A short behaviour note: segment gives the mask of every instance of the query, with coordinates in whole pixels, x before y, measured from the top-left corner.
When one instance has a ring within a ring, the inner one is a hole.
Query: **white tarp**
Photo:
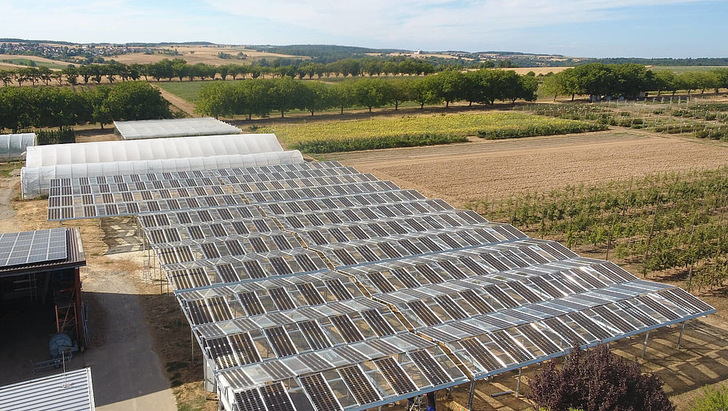
[[[111,141],[37,146],[27,148],[26,167],[33,168],[39,167],[75,164],[154,160],[191,157],[205,157],[225,155],[250,154],[268,152],[281,152],[283,149],[274,134],[234,134],[226,135],[140,140]]]
[[[23,198],[31,198],[41,195],[48,194],[51,180],[57,178],[73,178],[153,173],[183,171],[206,170],[241,167],[258,167],[282,164],[296,164],[305,162],[299,151],[277,151],[251,154],[224,155],[205,157],[191,157],[150,160],[95,163],[65,164],[61,165],[37,167],[24,167],[21,171],[21,182]]]
[[[125,121],[115,121],[114,124],[116,131],[123,139],[128,140],[155,138],[180,137],[213,135],[242,134],[242,129],[210,117],[204,118],[190,118],[155,120]]]
[[[22,133],[20,134],[8,134],[0,135],[0,161],[6,161],[19,160],[23,159],[26,152],[27,147],[34,146],[36,145],[36,133]]]

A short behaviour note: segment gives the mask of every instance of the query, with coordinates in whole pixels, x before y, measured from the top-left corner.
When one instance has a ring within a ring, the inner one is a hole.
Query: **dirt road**
[[[150,83],[154,87],[161,92],[162,97],[171,103],[171,104],[187,114],[192,117],[195,117],[196,115],[194,111],[195,107],[192,103],[176,95],[169,92],[162,88]]]

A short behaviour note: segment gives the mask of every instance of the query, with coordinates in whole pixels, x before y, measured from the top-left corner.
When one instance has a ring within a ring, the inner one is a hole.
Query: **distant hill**
[[[645,58],[635,57],[591,58],[512,51],[485,51],[475,52],[451,50],[443,51],[431,51],[371,48],[351,46],[316,44],[301,44],[297,45],[247,45],[243,47],[257,51],[310,58],[313,62],[328,63],[345,59],[380,55],[387,58],[392,54],[419,56],[435,64],[470,66],[523,67],[567,67],[596,62],[610,64],[632,63],[654,66],[728,66],[728,58]],[[122,44],[106,43],[92,43],[84,44],[52,40],[32,40],[13,38],[0,38],[0,54],[13,54],[34,55],[62,61],[70,61],[79,57],[85,58],[86,63],[102,62],[111,56],[132,52],[139,52],[138,48],[147,49],[152,54],[155,48],[179,46],[224,46],[205,41],[181,42],[135,42]],[[56,44],[55,48],[43,44]],[[11,42],[16,45],[8,46]]]
[[[364,56],[368,54],[385,54],[403,52],[410,52],[412,51],[397,49],[376,49],[350,46],[328,45],[247,45],[246,47],[257,51],[309,57],[313,60],[318,62],[325,63],[350,58],[355,58]]]

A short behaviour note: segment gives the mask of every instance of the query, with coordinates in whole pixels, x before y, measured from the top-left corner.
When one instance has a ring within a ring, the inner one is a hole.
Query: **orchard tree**
[[[451,103],[463,99],[466,84],[465,80],[465,76],[462,72],[453,70],[446,70],[434,76],[436,83],[438,96],[446,103],[446,108],[448,108]]]
[[[420,109],[424,109],[424,105],[439,104],[443,101],[438,91],[439,89],[439,83],[436,76],[427,76],[414,80],[411,86],[411,96],[412,100],[420,105]]]
[[[354,81],[352,89],[355,101],[359,105],[367,107],[371,114],[373,107],[381,107],[386,105],[392,100],[393,86],[386,80],[379,78],[365,78]]]
[[[161,95],[159,91],[146,82],[123,82],[113,87],[104,103],[104,108],[110,115],[113,120],[137,120],[171,118],[171,112],[169,108],[169,104]]]
[[[325,110],[335,106],[335,96],[333,93],[333,88],[321,82],[310,82],[305,84],[308,94],[304,100],[305,109],[309,111],[313,117],[315,112]]]
[[[350,107],[354,104],[356,100],[354,92],[354,80],[346,80],[338,83],[332,86],[332,101],[335,106],[340,108],[340,114],[343,114],[345,108]]]
[[[638,363],[628,361],[610,352],[607,344],[597,346],[586,352],[576,347],[564,358],[562,366],[558,368],[554,359],[535,374],[530,383],[530,397],[537,406],[556,411],[572,408],[590,411],[612,410],[657,411],[672,411],[676,409],[662,389],[662,381],[654,374],[642,374]]]

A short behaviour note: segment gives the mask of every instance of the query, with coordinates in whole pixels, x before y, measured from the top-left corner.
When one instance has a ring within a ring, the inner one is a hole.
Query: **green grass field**
[[[728,67],[724,66],[653,66],[648,68],[653,71],[670,70],[676,73],[692,72],[697,71],[709,71],[720,68],[728,68]]]
[[[274,125],[256,130],[262,133],[275,133],[279,139],[286,147],[314,154],[348,151],[441,144],[467,141],[467,136],[471,136],[494,133],[513,133],[512,137],[543,134],[526,133],[533,129],[550,130],[547,134],[561,134],[569,132],[576,132],[574,126],[589,125],[584,122],[550,118],[519,112],[490,112],[483,114],[466,114],[423,116],[410,116],[395,118],[383,118],[363,120]]]
[[[201,81],[197,80],[195,81],[170,81],[152,82],[152,84],[156,85],[171,93],[192,103],[196,103],[199,97],[200,90],[213,82],[211,81]],[[226,80],[230,82],[234,80]]]
[[[9,59],[0,59],[0,62],[19,65],[26,66],[31,66],[31,62],[38,67],[46,67],[54,69],[64,69],[67,65],[33,60],[24,58],[11,58]]]

